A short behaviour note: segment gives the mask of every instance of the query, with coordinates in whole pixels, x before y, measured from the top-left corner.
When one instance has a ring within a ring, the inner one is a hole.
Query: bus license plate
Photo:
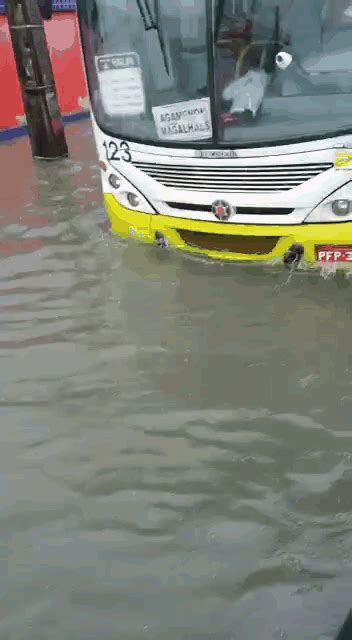
[[[341,263],[345,263],[352,262],[352,245],[315,245],[316,258],[318,262]]]

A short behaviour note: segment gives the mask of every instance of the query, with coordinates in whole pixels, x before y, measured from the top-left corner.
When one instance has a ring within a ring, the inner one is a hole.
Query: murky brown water
[[[88,123],[68,127],[71,160],[62,163],[33,165],[25,139],[0,148],[1,189],[0,222],[0,640],[323,640],[331,639],[351,605],[352,577],[352,337],[352,281],[338,278],[327,281],[315,274],[297,273],[286,287],[287,273],[280,269],[213,264],[124,242],[110,235],[106,227],[95,153]]]

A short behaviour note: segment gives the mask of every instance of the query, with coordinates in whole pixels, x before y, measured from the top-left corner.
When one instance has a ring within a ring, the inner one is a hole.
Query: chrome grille
[[[157,164],[142,162],[134,162],[135,167],[146,173],[150,177],[167,187],[189,191],[193,190],[225,192],[271,192],[288,191],[332,168],[333,163],[257,166],[224,166],[220,164],[212,166],[208,165],[179,165]]]

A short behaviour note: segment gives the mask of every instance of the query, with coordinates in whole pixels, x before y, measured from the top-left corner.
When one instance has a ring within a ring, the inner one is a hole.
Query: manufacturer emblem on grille
[[[212,212],[215,216],[217,218],[222,221],[227,221],[235,213],[235,209],[227,202],[222,200],[216,200],[212,205]]]
[[[233,150],[201,150],[195,152],[195,156],[198,157],[212,159],[220,159],[237,158],[238,156],[237,152]]]

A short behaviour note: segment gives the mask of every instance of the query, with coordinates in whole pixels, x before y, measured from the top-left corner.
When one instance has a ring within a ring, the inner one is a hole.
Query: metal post
[[[41,159],[54,159],[68,156],[68,151],[61,114],[59,109],[53,72],[43,24],[38,5],[37,0],[5,0],[8,21],[19,80],[21,87],[26,118],[28,126],[33,157]]]

